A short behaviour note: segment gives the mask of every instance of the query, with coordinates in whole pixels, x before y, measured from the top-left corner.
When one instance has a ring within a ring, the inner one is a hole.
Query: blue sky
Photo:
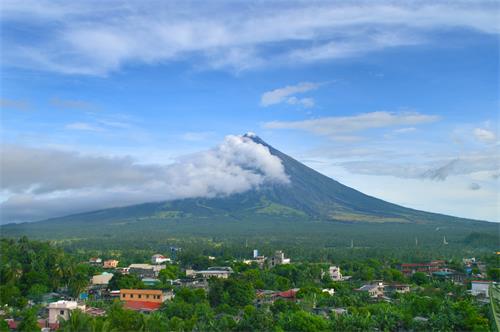
[[[205,167],[211,158],[232,164],[222,152],[235,146],[226,136],[255,132],[270,144],[327,175],[368,194],[413,208],[492,221],[499,221],[499,82],[499,7],[497,2],[423,2],[402,4],[395,2],[206,2],[112,1],[104,3],[89,1],[3,1],[1,14],[2,40],[1,74],[2,190],[2,222],[32,220],[79,211],[178,196],[160,190],[170,179],[154,182],[150,174],[180,177],[176,172],[183,163]],[[79,167],[96,167],[96,179],[107,179],[118,168],[124,176],[100,183],[78,179]],[[226,194],[247,187],[239,185],[221,188],[215,194]],[[190,189],[181,197],[214,194]],[[188,184],[198,183],[200,179],[190,173]],[[270,166],[255,150],[258,161]],[[245,185],[257,186],[254,178]]]

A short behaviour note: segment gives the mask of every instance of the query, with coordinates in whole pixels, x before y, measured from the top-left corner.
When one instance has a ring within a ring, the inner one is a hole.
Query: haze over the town
[[[285,183],[289,180],[278,158],[242,135],[251,131],[276,148],[333,179],[365,193],[406,207],[475,219],[499,221],[499,197],[499,44],[498,3],[494,2],[347,2],[167,2],[91,1],[6,1],[2,1],[0,14],[2,39],[1,62],[1,223],[30,221],[110,207],[177,198],[210,197],[243,192],[269,182]]]

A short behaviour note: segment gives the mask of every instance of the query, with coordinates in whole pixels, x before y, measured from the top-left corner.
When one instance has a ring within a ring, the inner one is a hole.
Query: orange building
[[[161,307],[162,303],[169,299],[173,298],[173,293],[165,293],[161,290],[141,289],[120,289],[120,298],[124,303],[124,307],[130,309],[143,312],[149,312],[157,310]]]
[[[108,268],[116,268],[119,262],[118,260],[105,260],[103,264],[103,268],[107,269]]]

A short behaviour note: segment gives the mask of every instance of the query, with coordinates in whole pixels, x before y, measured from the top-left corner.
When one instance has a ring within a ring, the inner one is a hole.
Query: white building
[[[335,290],[332,288],[324,288],[326,289],[322,289],[323,294],[324,293],[328,293],[331,297],[332,296],[335,294]]]
[[[92,278],[92,285],[100,285],[105,286],[103,285],[108,285],[109,281],[112,279],[113,275],[114,274],[110,273],[105,272],[99,275],[94,275]]]
[[[170,263],[171,261],[171,259],[160,254],[156,254],[152,256],[151,260],[152,264],[161,264],[166,262]]]
[[[75,301],[56,301],[58,302],[53,302],[48,305],[49,315],[49,324],[53,324],[57,323],[61,319],[68,320],[70,316],[70,312],[76,309],[80,309],[81,311],[85,311],[85,305],[80,305]]]
[[[492,282],[490,281],[471,281],[471,294],[475,296],[482,295],[486,297],[487,299],[489,296],[489,286],[490,288]]]
[[[201,275],[204,278],[216,277],[219,278],[227,279],[233,272],[232,268],[228,267],[211,267],[206,270],[198,271],[193,272],[197,275]]]
[[[333,281],[339,281],[343,280],[343,277],[340,270],[340,267],[336,266],[330,266],[328,272],[328,273],[330,277]]]
[[[377,283],[364,285],[358,289],[356,290],[363,292],[367,292],[371,298],[376,298],[384,296],[384,287],[383,283],[379,282]]]
[[[290,264],[291,261],[290,258],[285,258],[283,251],[279,250],[275,252],[274,256],[272,256],[268,258],[268,264],[270,268],[274,267],[278,265],[286,264]]]

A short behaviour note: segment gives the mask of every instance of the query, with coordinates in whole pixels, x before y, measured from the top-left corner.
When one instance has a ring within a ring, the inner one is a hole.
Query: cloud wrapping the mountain
[[[83,155],[73,152],[33,148],[12,145],[3,147],[0,163],[3,201],[0,206],[2,222],[32,220],[101,208],[153,201],[195,197],[213,197],[234,194],[257,188],[268,183],[288,183],[289,179],[279,158],[271,154],[268,148],[247,137],[239,136],[227,136],[220,145],[213,149],[181,157],[175,163],[168,165],[147,165],[139,164],[129,157],[108,157]]]

